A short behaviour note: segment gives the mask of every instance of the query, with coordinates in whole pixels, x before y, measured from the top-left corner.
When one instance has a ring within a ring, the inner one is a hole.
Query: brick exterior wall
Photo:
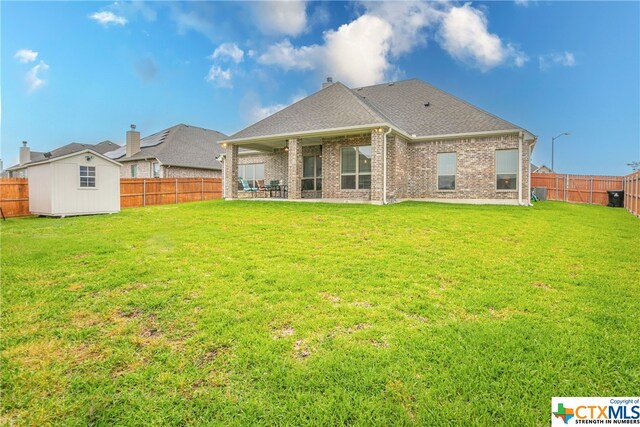
[[[160,178],[222,178],[222,171],[216,170],[165,166],[161,165],[160,170]],[[133,178],[131,174],[131,166],[135,164],[137,167],[137,174],[136,178],[153,178],[152,171],[152,166],[153,161],[145,160],[138,161],[124,161],[120,170],[120,178]]]
[[[372,141],[371,134],[362,134],[357,135],[327,138],[322,138],[323,150],[322,148],[323,185],[322,198],[348,199],[371,200],[371,190],[341,190],[341,174],[340,167],[341,163],[340,156],[340,148],[346,146],[354,146],[371,145]],[[372,187],[374,177],[372,159]]]
[[[390,202],[405,199],[518,200],[518,190],[496,190],[496,149],[518,149],[519,134],[510,135],[423,142],[410,142],[398,135],[389,135],[387,151],[387,198]],[[323,183],[322,198],[382,201],[383,173],[383,133],[374,131],[370,133],[356,135],[322,138],[322,145],[301,147],[298,141],[289,146],[289,152],[277,148],[274,152],[240,155],[235,165],[233,182],[237,182],[237,164],[265,163],[265,182],[280,180],[289,184],[289,198],[313,197],[320,196],[315,192],[301,192],[302,157],[306,155],[322,155]],[[341,190],[340,148],[344,146],[355,146],[372,145],[372,181],[371,190]],[[456,189],[452,191],[437,191],[437,156],[438,152],[457,152]],[[529,192],[529,170],[530,166],[529,147],[532,141],[524,141],[522,145],[522,201],[527,203]],[[297,179],[289,181],[289,177],[294,171]],[[292,189],[297,193],[292,197]]]
[[[496,166],[495,153],[497,149],[517,149],[519,136],[514,135],[412,143],[407,143],[407,168],[408,174],[406,198],[449,199],[489,199],[498,200],[513,199],[518,200],[518,190],[496,190]],[[457,152],[456,189],[452,191],[437,191],[437,156],[439,152]],[[522,192],[524,201],[528,200],[529,143],[523,143],[522,150]]]
[[[302,168],[302,149],[300,141],[297,139],[290,139],[288,142],[288,199],[298,199],[302,198],[301,190]]]
[[[165,178],[222,178],[222,171],[220,170],[201,169],[193,168],[171,167],[161,166],[161,175]]]
[[[223,196],[228,199],[232,199],[237,198],[238,192],[238,156],[238,146],[234,145],[229,145],[226,149],[226,156],[224,164],[225,170],[224,187]]]
[[[265,182],[268,183],[273,180],[287,183],[288,173],[288,153],[281,149],[277,149],[273,152],[268,152],[245,154],[240,154],[238,158],[238,165],[251,164],[265,164]]]

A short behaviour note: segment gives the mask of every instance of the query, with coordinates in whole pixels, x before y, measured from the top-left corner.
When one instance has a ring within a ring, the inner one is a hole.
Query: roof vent
[[[22,141],[23,147],[27,147],[27,143],[28,145],[27,141]]]
[[[50,152],[47,152],[43,153],[43,154],[46,159],[48,159],[52,157],[52,153]]]
[[[394,82],[392,82],[387,85],[389,86],[394,86]]]
[[[135,130],[136,129],[136,125],[135,124],[131,124],[130,126],[131,130]]]
[[[429,107],[430,106],[430,102],[426,102],[424,105],[425,107]]]

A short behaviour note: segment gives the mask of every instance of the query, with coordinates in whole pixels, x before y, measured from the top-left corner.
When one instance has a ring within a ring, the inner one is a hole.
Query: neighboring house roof
[[[231,136],[225,142],[256,139],[261,137],[280,136],[316,131],[378,126],[392,126],[408,137],[417,139],[429,137],[519,130],[523,128],[489,113],[445,92],[417,79],[408,80],[353,89],[349,89],[341,83],[337,82],[246,128]]]
[[[215,159],[217,155],[224,153],[218,142],[228,137],[218,131],[182,124],[177,125],[145,137],[140,140],[141,151],[130,157],[126,157],[126,145],[108,153],[106,155],[121,162],[135,161],[155,158],[164,165],[191,168],[221,170],[223,165]]]
[[[55,149],[49,152],[30,151],[30,161],[22,165],[18,164],[6,169],[12,171],[23,169],[35,162],[40,162],[44,160],[49,160],[80,152],[84,150],[89,149],[101,155],[120,147],[118,145],[108,140],[95,144],[70,143]]]
[[[46,158],[42,160],[26,164],[27,167],[32,166],[53,162],[61,160],[81,154],[88,153],[101,158],[105,160],[118,166],[121,166],[121,164],[103,154],[96,151],[88,148],[78,151],[71,152],[61,156]]]
[[[532,173],[553,173],[553,170],[549,167],[543,164],[539,166],[536,166],[532,164],[531,163]]]

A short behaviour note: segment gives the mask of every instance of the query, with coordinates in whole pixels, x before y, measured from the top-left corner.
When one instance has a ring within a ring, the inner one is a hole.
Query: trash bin
[[[608,200],[609,202],[607,206],[612,207],[623,207],[624,205],[624,191],[622,190],[608,190]]]

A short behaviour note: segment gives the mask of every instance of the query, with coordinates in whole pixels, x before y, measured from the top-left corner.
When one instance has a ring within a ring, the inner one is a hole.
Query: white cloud
[[[525,8],[530,6],[531,5],[535,5],[537,4],[537,0],[514,0],[515,5],[518,6],[525,7]]]
[[[265,53],[258,57],[258,62],[268,65],[276,65],[286,70],[307,70],[315,68],[320,61],[322,54],[322,47],[318,45],[304,46],[298,48],[294,47],[287,38],[283,41],[275,44],[268,47]]]
[[[256,22],[261,31],[267,34],[278,35],[296,36],[304,32],[307,26],[306,1],[288,0],[284,1],[260,1],[255,3],[253,10]]]
[[[390,49],[393,32],[390,24],[381,18],[365,14],[349,24],[342,25],[338,30],[325,33],[325,70],[327,75],[334,75],[348,85],[359,86],[376,83],[384,80],[386,71],[391,67],[386,57]]]
[[[457,7],[447,3],[411,2],[371,2],[363,4],[365,12],[351,22],[324,33],[324,43],[304,46],[294,46],[289,39],[270,45],[258,58],[258,62],[279,67],[285,70],[312,70],[325,76],[332,76],[350,86],[360,86],[376,84],[404,73],[392,63],[398,58],[427,43],[429,36],[434,36],[440,45],[454,58],[466,64],[484,71],[506,64],[513,64],[518,67],[524,66],[529,57],[514,44],[503,42],[499,36],[488,31],[488,21],[484,13],[468,4]]]
[[[104,26],[112,25],[118,25],[123,26],[129,22],[125,17],[117,15],[112,12],[108,11],[103,11],[101,12],[96,12],[90,15],[89,18],[99,23]]]
[[[14,58],[15,58],[21,63],[25,63],[32,62],[36,60],[38,55],[38,52],[28,49],[20,49],[15,53]]]
[[[48,71],[50,67],[44,61],[40,61],[40,63],[36,65],[27,72],[25,76],[25,80],[27,84],[29,93],[32,93],[47,83],[42,75]]]
[[[237,64],[243,60],[244,52],[234,43],[223,43],[214,50],[213,54],[208,58],[213,59],[222,58],[220,59],[228,58]]]
[[[197,2],[178,3],[170,3],[170,17],[176,24],[178,34],[183,35],[190,31],[198,32],[212,40],[216,38],[216,33],[214,24],[215,20],[215,14],[214,5],[208,2]]]
[[[383,80],[385,73],[390,67],[386,57],[390,48],[391,26],[385,21],[375,16],[365,14],[348,24],[344,24],[336,30],[331,30],[324,33],[324,45],[303,46],[299,48],[294,47],[288,39],[273,45],[257,59],[260,63],[279,66],[285,70],[315,70],[334,77],[348,85],[359,86],[376,83]]]
[[[554,66],[559,66],[572,67],[576,65],[576,61],[575,56],[572,52],[565,51],[560,53],[552,53],[539,56],[539,68],[544,71]]]
[[[214,86],[222,88],[233,88],[232,77],[232,73],[230,69],[223,69],[219,66],[213,65],[209,70],[208,74],[205,78],[206,81],[212,83]]]
[[[488,20],[483,12],[468,3],[459,7],[451,7],[445,14],[438,34],[441,46],[454,58],[470,66],[486,71],[512,60],[517,66],[522,66],[526,61],[526,55],[513,45],[503,43],[499,36],[488,31]]]

